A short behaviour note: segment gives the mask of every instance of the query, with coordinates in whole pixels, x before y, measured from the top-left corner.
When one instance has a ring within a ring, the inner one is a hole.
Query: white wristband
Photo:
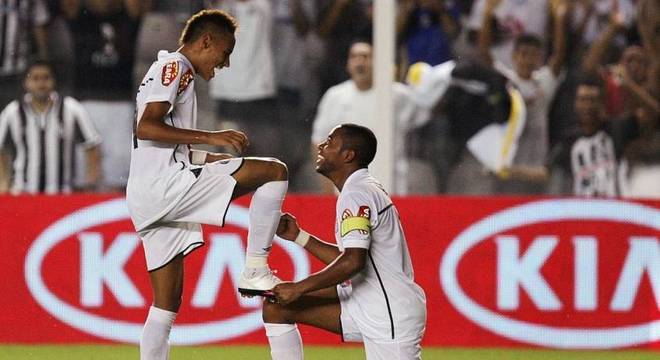
[[[301,229],[299,229],[299,233],[295,240],[293,241],[302,247],[306,247],[305,246],[308,242],[310,238],[310,234],[305,231]]]
[[[207,153],[206,151],[200,150],[191,150],[192,154],[191,155],[191,163],[194,165],[203,165],[206,163]]]

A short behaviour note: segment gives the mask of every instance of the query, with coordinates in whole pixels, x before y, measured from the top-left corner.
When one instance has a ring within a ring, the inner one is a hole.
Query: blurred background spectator
[[[0,107],[3,108],[22,91],[21,80],[29,62],[38,59],[46,60],[48,56],[47,37],[47,30],[46,26],[49,20],[49,12],[43,0],[5,0],[0,3]],[[0,191],[9,189],[9,178],[5,175],[0,174]],[[7,167],[9,158],[7,154],[0,151],[0,167]]]
[[[74,95],[79,98],[91,117],[103,140],[101,147],[102,159],[102,173],[101,190],[123,191],[127,180],[130,161],[131,138],[134,113],[134,96],[133,69],[135,62],[136,41],[142,16],[149,3],[136,0],[60,0],[61,12],[66,21],[73,39],[74,67]]]
[[[373,48],[369,42],[359,40],[351,44],[346,64],[346,71],[350,75],[350,79],[332,87],[324,94],[320,102],[316,118],[313,124],[311,157],[312,161],[316,160],[318,152],[317,145],[323,142],[334,127],[346,122],[355,123],[373,129],[381,125],[378,119],[373,115],[373,110],[376,106],[376,95],[373,89]],[[393,142],[395,159],[393,189],[387,189],[394,194],[403,195],[411,193],[431,192],[433,188],[433,173],[420,174],[421,169],[411,168],[406,151],[406,139],[409,131],[424,124],[429,117],[417,105],[413,99],[412,91],[402,84],[395,83],[392,89],[393,93],[393,106],[396,137]],[[334,193],[334,186],[328,180],[319,175],[318,180],[321,184],[322,191],[326,193]],[[375,168],[371,170],[377,178],[381,171],[378,167],[378,156],[374,162]],[[428,182],[419,184],[411,181],[421,178]],[[411,188],[410,184],[417,184],[420,186]]]
[[[471,37],[474,42],[487,30],[492,36],[488,45],[492,58],[510,68],[514,67],[511,56],[516,38],[523,34],[534,35],[540,39],[542,43],[547,43],[549,35],[550,3],[546,0],[475,0],[467,25],[471,33]],[[488,25],[488,29],[483,28]]]
[[[459,15],[458,8],[453,1],[437,0],[401,0],[399,7],[396,26],[398,38],[404,49],[402,64],[414,64],[418,62],[423,62],[433,66],[452,59],[453,57],[452,41],[458,35],[459,27],[457,20]]]
[[[397,79],[401,79],[416,62],[444,68],[447,92],[424,109],[409,104],[411,89],[405,84],[395,84],[396,152],[404,161],[397,165],[396,193],[533,194],[660,197],[660,131],[658,126],[660,94],[660,6],[653,0],[397,0],[396,21],[392,29],[397,39]],[[289,165],[292,192],[321,192],[309,151],[318,141],[312,130],[344,121],[375,121],[366,110],[373,101],[369,65],[345,66],[354,39],[371,39],[374,1],[364,0],[5,0],[0,7],[0,106],[4,108],[9,101],[22,98],[21,77],[27,64],[36,59],[48,59],[57,71],[59,95],[79,97],[101,137],[102,163],[98,191],[122,191],[128,168],[136,82],[155,59],[158,49],[175,50],[184,19],[199,10],[210,7],[226,9],[239,19],[238,41],[229,69],[222,70],[211,84],[198,83],[199,126],[211,130],[234,127],[245,130],[251,140],[250,155],[279,157]],[[466,150],[464,139],[456,139],[456,129],[473,129],[488,123],[506,124],[509,104],[494,96],[459,91],[460,86],[480,79],[485,85],[519,90],[525,100],[526,116],[516,155],[504,181]],[[581,153],[585,164],[597,155],[607,158],[608,167],[597,175],[577,170],[581,157],[572,153]],[[506,76],[503,84],[489,83],[487,72],[474,63],[485,59]],[[593,102],[591,121],[599,125],[594,133],[585,128],[584,103]],[[598,91],[600,101],[587,99],[584,88]],[[578,151],[577,143],[592,144],[597,151]],[[85,153],[79,150],[76,164],[84,164]],[[0,180],[0,190],[9,188],[7,178]],[[585,86],[584,78],[604,86]],[[8,168],[12,156],[0,155]],[[337,91],[352,85],[352,91]],[[5,144],[12,134],[6,131]],[[84,177],[76,185],[85,186]],[[461,66],[453,76],[454,65]]]
[[[224,10],[235,16],[239,23],[239,27],[236,36],[237,41],[230,59],[230,67],[218,73],[210,82],[210,96],[214,99],[220,127],[237,129],[245,132],[251,140],[246,154],[254,156],[271,156],[276,157],[281,154],[283,129],[277,118],[275,72],[272,46],[273,30],[273,11],[272,2],[268,0],[217,0],[208,2],[208,6]]]
[[[11,148],[13,167],[11,172],[6,166],[0,167],[0,173],[12,174],[11,194],[31,193],[42,193],[51,194],[72,192],[74,183],[74,151],[79,145],[85,152],[86,164],[86,172],[83,178],[84,189],[91,189],[99,179],[99,155],[98,146],[101,140],[86,111],[78,101],[70,97],[59,94],[56,90],[56,82],[53,68],[49,63],[41,61],[32,63],[26,71],[23,81],[26,95],[19,95],[17,99],[8,104],[0,114],[0,148]]]
[[[293,133],[305,140],[310,137],[313,117],[320,95],[319,65],[323,55],[323,49],[315,27],[318,10],[315,1],[295,0],[273,0],[274,21],[272,42],[277,90],[277,115],[280,127],[287,130],[278,141],[283,142],[287,137],[286,133]],[[315,173],[307,155],[308,144],[304,141],[287,141],[278,157],[288,165],[291,191],[313,192],[316,188]]]
[[[373,8],[372,0],[317,0],[319,12],[318,17],[318,33],[324,42],[324,56],[321,61],[320,70],[321,91],[325,92],[330,87],[348,79],[348,75],[345,70],[345,59],[347,59],[349,48],[354,39],[371,39]]]
[[[549,150],[549,124],[548,115],[551,103],[560,81],[560,76],[566,56],[565,18],[569,7],[563,0],[552,9],[552,27],[554,31],[553,52],[546,60],[544,43],[541,38],[530,34],[520,34],[516,39],[510,56],[513,66],[509,67],[498,60],[493,61],[490,55],[490,46],[493,35],[491,23],[495,18],[495,6],[498,2],[489,0],[484,13],[484,22],[479,39],[480,52],[484,60],[508,78],[511,83],[520,91],[525,102],[526,108],[525,126],[520,138],[516,155],[512,167],[538,167],[546,163]],[[545,192],[545,184],[526,178],[509,177],[496,180],[494,191],[498,193],[541,194]]]

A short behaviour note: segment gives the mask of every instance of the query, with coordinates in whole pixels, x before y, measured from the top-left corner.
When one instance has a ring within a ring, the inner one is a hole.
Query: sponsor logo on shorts
[[[176,78],[178,74],[179,70],[179,66],[177,61],[172,61],[165,64],[162,69],[161,81],[164,86],[169,86]]]
[[[602,349],[635,346],[660,341],[660,321],[659,317],[639,318],[639,313],[660,314],[660,210],[640,204],[613,200],[559,199],[531,202],[502,210],[484,218],[463,230],[448,246],[441,261],[439,272],[441,285],[451,304],[465,317],[479,326],[505,338],[541,346],[578,349]]]

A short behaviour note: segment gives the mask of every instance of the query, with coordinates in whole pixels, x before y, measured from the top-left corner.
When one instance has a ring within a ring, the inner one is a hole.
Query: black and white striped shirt
[[[50,194],[60,192],[67,193],[72,191],[72,178],[74,169],[75,145],[80,142],[85,149],[98,145],[101,139],[83,106],[76,100],[70,97],[61,97],[55,92],[51,95],[52,105],[42,113],[36,112],[31,104],[31,98],[29,94],[8,104],[0,115],[0,149],[10,147],[14,152],[12,193],[33,193],[44,192]]]
[[[27,66],[32,46],[32,30],[35,25],[38,26],[45,25],[49,19],[49,13],[43,0],[0,0],[0,76],[17,75],[23,73]]]

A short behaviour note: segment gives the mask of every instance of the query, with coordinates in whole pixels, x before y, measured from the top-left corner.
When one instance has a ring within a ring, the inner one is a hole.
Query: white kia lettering
[[[81,247],[81,305],[88,307],[98,307],[103,305],[103,285],[105,284],[120,304],[125,307],[144,307],[145,301],[124,270],[124,266],[139,244],[139,237],[134,233],[120,233],[105,253],[103,253],[103,238],[101,233],[82,233],[78,235]]]
[[[584,311],[595,310],[597,306],[598,273],[597,268],[597,238],[590,236],[573,236],[575,277],[574,286],[574,301],[576,310]]]
[[[523,257],[519,259],[519,238],[512,236],[498,236],[496,240],[498,250],[497,265],[497,299],[498,307],[503,310],[516,310],[519,305],[519,285],[524,289],[538,308],[544,310],[557,310],[561,308],[561,302],[540,273],[541,268],[558,243],[557,236],[540,236],[535,239]]]
[[[656,302],[660,307],[660,243],[658,239],[654,237],[631,237],[630,241],[630,249],[627,255],[610,307],[614,311],[628,311],[632,308],[640,283],[645,272],[648,272]]]
[[[135,237],[121,235],[116,238],[107,251],[102,253],[102,235],[83,231],[96,226],[129,219],[125,199],[114,199],[78,210],[52,224],[35,239],[27,253],[24,270],[27,287],[38,304],[54,317],[72,327],[95,336],[115,341],[137,343],[144,324],[104,317],[68,303],[59,298],[44,282],[42,265],[49,252],[64,240],[77,235],[81,245],[81,278],[82,302],[96,306],[103,303],[100,289],[104,283],[118,299],[128,302],[124,306],[135,306],[141,296],[134,293],[135,287],[125,273],[123,267],[127,260],[137,247]],[[200,323],[173,325],[169,342],[179,345],[193,345],[225,340],[244,335],[262,328],[261,310],[257,308],[230,318]],[[227,266],[231,274],[237,267],[238,262],[227,262],[227,256],[214,248],[215,244],[225,252],[228,245],[234,259],[243,259],[244,251],[236,248],[236,243],[225,244],[221,235],[211,237],[212,255],[207,256],[200,281],[193,296],[199,305],[215,304],[221,278],[212,276],[212,270],[222,271]],[[293,261],[295,272],[294,281],[307,277],[310,272],[310,263],[304,250],[292,242],[280,240],[276,242]],[[230,205],[225,223],[247,229],[249,221],[248,210],[243,207]],[[223,260],[225,265],[218,266]],[[208,294],[213,292],[213,298]]]
[[[633,224],[660,232],[660,210],[645,205],[622,201],[599,199],[557,199],[531,202],[497,212],[469,226],[452,241],[443,256],[439,271],[442,287],[448,299],[457,310],[473,322],[494,333],[507,338],[536,345],[563,348],[587,349],[612,348],[634,346],[660,340],[660,319],[654,319],[648,322],[617,327],[560,327],[538,324],[511,318],[486,308],[469,297],[462,288],[457,276],[457,270],[460,260],[470,249],[494,236],[498,238],[498,306],[515,309],[518,299],[518,284],[531,296],[537,306],[556,306],[558,299],[539,300],[542,293],[555,295],[539,273],[539,269],[555,245],[551,237],[538,239],[520,258],[517,239],[500,235],[506,231],[533,224],[557,221],[606,221]],[[630,247],[609,309],[623,311],[631,310],[638,291],[643,274],[648,273],[657,303],[660,292],[660,245],[656,237],[631,236]],[[581,310],[595,309],[597,305],[597,252],[596,239],[590,236],[575,236],[573,240],[575,255],[576,287],[585,285],[585,289],[575,290],[576,309]],[[510,279],[504,279],[505,273],[519,271]],[[531,260],[533,251],[541,259]],[[532,281],[546,285],[531,285]]]
[[[192,306],[200,308],[209,308],[215,305],[215,304],[221,284],[221,280],[225,277],[225,270],[229,269],[229,274],[233,284],[237,284],[244,266],[244,258],[245,250],[241,238],[236,234],[214,234],[210,236],[210,245],[204,265],[191,302]],[[257,307],[261,304],[260,297],[255,297],[249,298],[240,296],[236,291],[237,299],[242,307]]]

